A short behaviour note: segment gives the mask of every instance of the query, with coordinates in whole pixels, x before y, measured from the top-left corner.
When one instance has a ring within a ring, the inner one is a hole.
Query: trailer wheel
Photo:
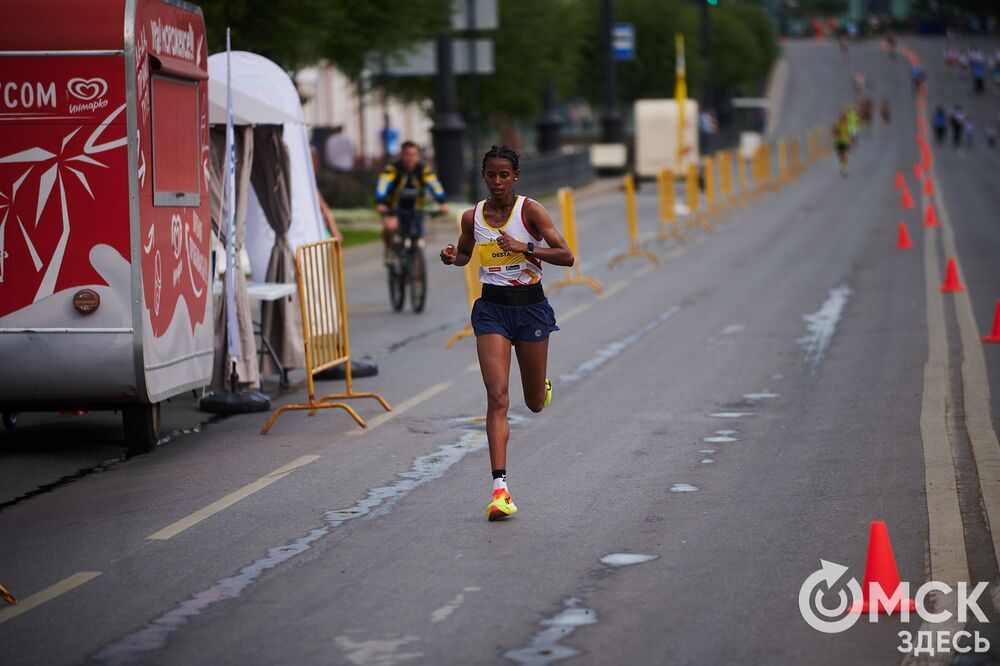
[[[126,445],[131,451],[142,453],[150,451],[156,446],[159,437],[160,421],[160,404],[150,405],[141,404],[123,408],[123,423]]]
[[[13,430],[16,425],[18,417],[18,412],[2,412],[2,419],[4,427],[9,430]]]

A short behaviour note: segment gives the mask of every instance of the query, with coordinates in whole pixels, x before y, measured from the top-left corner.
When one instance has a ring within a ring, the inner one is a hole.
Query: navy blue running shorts
[[[546,298],[537,303],[526,305],[503,305],[487,301],[480,297],[475,303],[472,310],[471,321],[476,336],[488,334],[499,334],[514,342],[522,341],[535,342],[546,340],[552,332],[558,331],[554,312]]]

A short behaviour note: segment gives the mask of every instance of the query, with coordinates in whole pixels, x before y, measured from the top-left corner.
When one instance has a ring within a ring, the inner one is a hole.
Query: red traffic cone
[[[901,170],[897,170],[895,176],[895,187],[902,189],[906,187],[905,179],[903,174]]]
[[[910,250],[914,248],[914,245],[908,233],[906,225],[901,220],[898,225],[898,230],[896,248],[898,250]]]
[[[949,258],[947,265],[945,279],[939,290],[943,293],[965,292],[965,288],[961,283],[958,275],[957,266],[954,258]]]
[[[991,334],[982,338],[982,342],[1000,343],[1000,300],[997,300]]]
[[[925,227],[938,227],[938,222],[934,206],[929,203],[925,210],[924,221],[923,223]]]
[[[901,204],[904,209],[910,209],[914,208],[914,202],[911,194],[908,188],[904,185],[902,191],[902,197]]]
[[[924,180],[923,186],[924,194],[928,196],[932,196],[934,191],[933,182],[930,178]]]
[[[917,180],[922,180],[923,176],[921,165],[918,161],[917,163],[914,163],[913,168],[914,175]]]
[[[850,612],[859,613],[868,613],[872,601],[869,597],[871,585],[878,585],[885,596],[891,598],[896,592],[900,584],[900,580],[885,521],[874,521],[871,523],[866,564],[862,590],[862,601],[852,605]],[[888,608],[881,598],[877,600],[877,612],[891,614],[902,611],[904,604],[910,613],[915,612],[917,604],[912,599],[904,598]]]

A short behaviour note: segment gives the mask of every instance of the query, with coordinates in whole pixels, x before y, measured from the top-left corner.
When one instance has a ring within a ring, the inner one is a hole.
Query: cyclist
[[[402,143],[399,159],[387,165],[379,176],[375,192],[376,208],[382,217],[385,264],[391,267],[394,256],[392,246],[397,230],[402,226],[412,237],[423,238],[425,190],[429,192],[440,205],[440,212],[445,215],[448,211],[444,190],[434,171],[422,160],[420,147],[413,140]]]
[[[553,311],[544,294],[541,283],[544,262],[572,267],[574,258],[566,242],[541,204],[524,196],[515,195],[513,188],[519,174],[517,153],[507,146],[492,146],[482,160],[482,177],[490,193],[488,198],[463,214],[458,246],[448,244],[439,255],[445,265],[465,266],[477,250],[483,263],[478,273],[483,293],[473,306],[471,317],[477,340],[478,358],[487,393],[487,434],[493,478],[492,500],[487,506],[487,518],[491,521],[506,518],[517,511],[506,484],[506,453],[509,435],[507,416],[511,347],[516,351],[525,401],[530,411],[539,412],[551,403],[552,385],[546,375],[548,340],[550,334],[558,329]]]

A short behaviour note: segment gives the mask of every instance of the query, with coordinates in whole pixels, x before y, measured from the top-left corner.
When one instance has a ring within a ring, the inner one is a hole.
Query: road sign
[[[473,0],[474,14],[474,24],[476,30],[497,30],[499,23],[499,17],[497,0]],[[468,8],[468,0],[455,0],[452,17],[452,26],[454,30],[463,31],[469,29]]]
[[[612,49],[613,57],[617,60],[631,60],[635,58],[635,29],[633,24],[621,23],[617,23],[612,26]]]

